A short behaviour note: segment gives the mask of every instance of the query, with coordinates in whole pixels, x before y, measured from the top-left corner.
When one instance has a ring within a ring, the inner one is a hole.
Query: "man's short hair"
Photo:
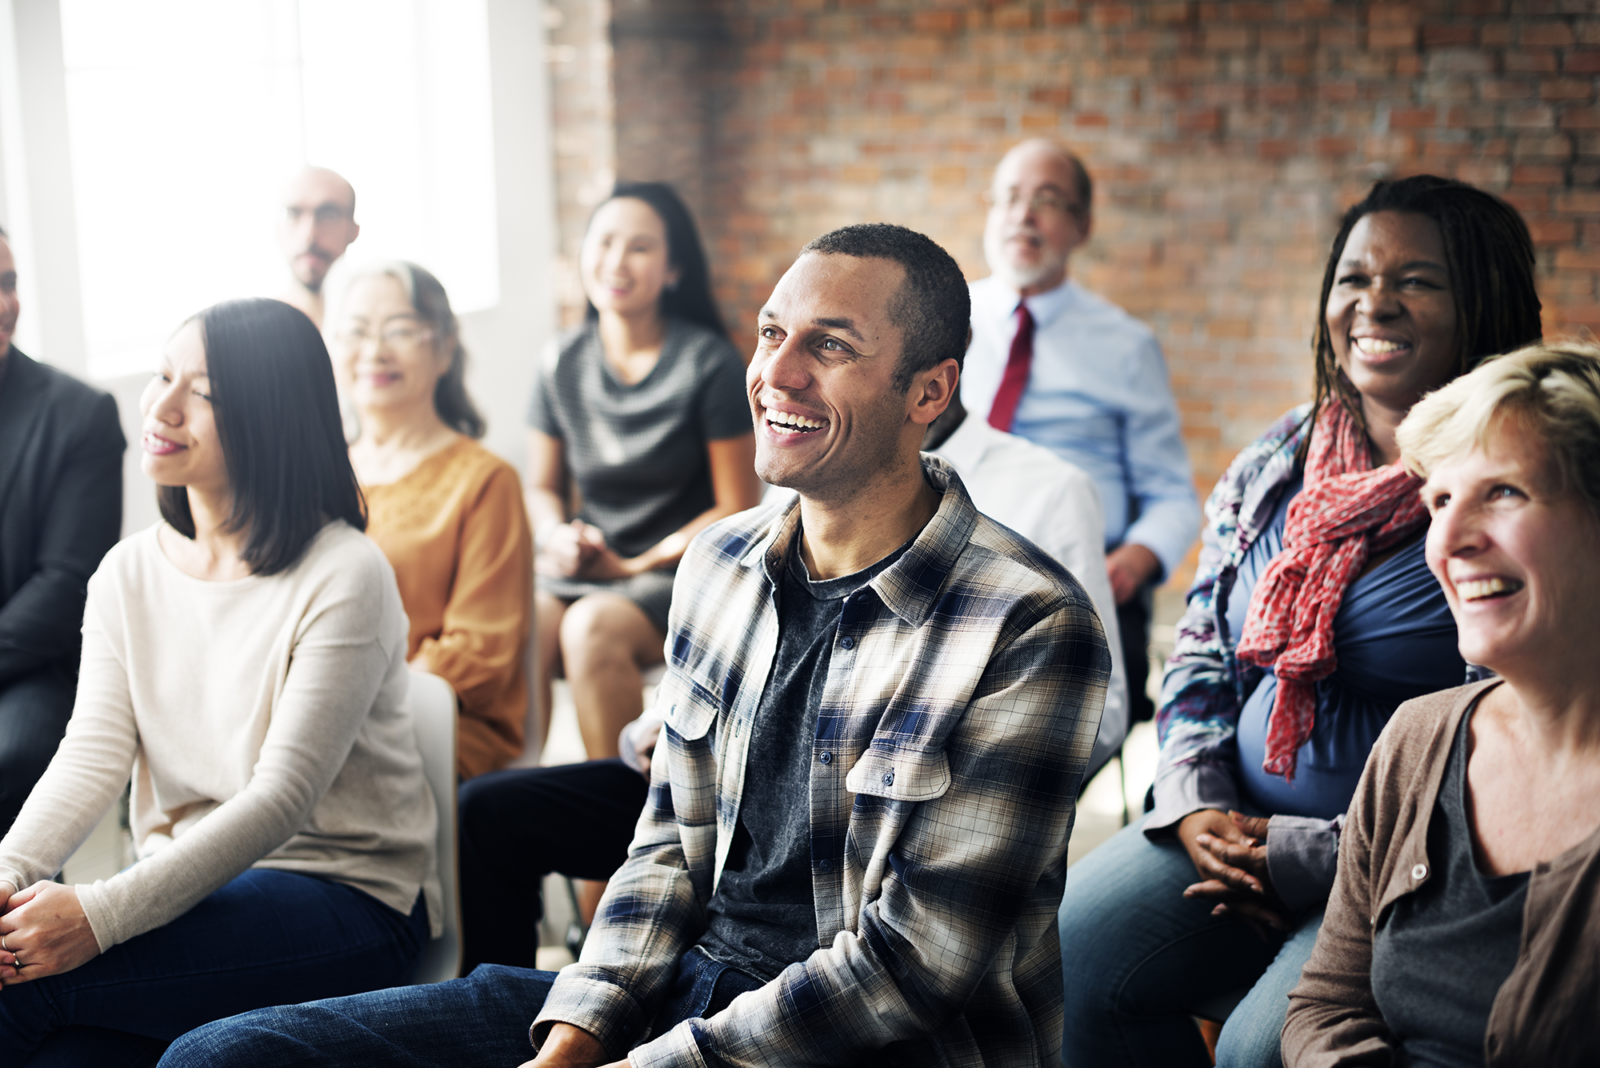
[[[890,260],[902,266],[906,278],[886,311],[891,322],[902,330],[902,348],[894,373],[894,387],[905,394],[916,374],[951,359],[962,365],[970,323],[970,297],[965,277],[949,253],[928,237],[904,227],[887,223],[853,224],[820,236],[807,244],[801,252]]]

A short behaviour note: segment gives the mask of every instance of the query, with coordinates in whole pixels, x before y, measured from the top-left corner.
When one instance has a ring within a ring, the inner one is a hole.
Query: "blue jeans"
[[[0,990],[0,1068],[16,1065],[152,1065],[167,1042],[207,1022],[279,1001],[325,997],[382,987],[408,979],[429,933],[425,905],[421,899],[409,917],[354,888],[310,876],[251,868],[172,921],[113,948],[72,971]]]
[[[1065,997],[1063,1068],[1180,1068],[1210,1064],[1192,1016],[1201,1014],[1218,996],[1249,990],[1225,1023],[1218,1046],[1217,1068],[1280,1068],[1279,1035],[1286,1015],[1288,991],[1297,983],[1322,921],[1320,909],[1301,917],[1286,940],[1268,944],[1238,919],[1211,917],[1212,902],[1182,897],[1183,888],[1200,880],[1191,861],[1176,839],[1152,843],[1143,835],[1141,818],[1072,866],[1058,916]]]
[[[514,1066],[534,1057],[528,1032],[555,979],[555,973],[483,963],[465,979],[261,1010],[199,1028],[174,1042],[160,1062],[162,1068],[330,1068],[352,1065],[404,1068],[454,1068],[461,1065]],[[657,1015],[653,1033],[660,1034],[682,1020],[713,1016],[741,993],[761,986],[757,981],[692,949],[680,959],[675,978]]]

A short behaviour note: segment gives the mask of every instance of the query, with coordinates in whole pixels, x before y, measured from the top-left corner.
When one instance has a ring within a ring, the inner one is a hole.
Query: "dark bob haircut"
[[[725,336],[727,332],[712,292],[708,263],[693,217],[680,197],[669,184],[661,182],[623,182],[616,183],[608,197],[595,210],[618,198],[633,198],[647,203],[662,221],[665,230],[669,263],[679,272],[676,284],[662,290],[659,307],[662,318],[673,318],[697,324]],[[586,316],[593,319],[598,317],[597,309],[589,302]]]
[[[890,321],[902,330],[902,350],[894,372],[894,387],[905,394],[914,375],[953,358],[962,367],[970,325],[970,293],[960,268],[946,250],[924,235],[896,224],[872,223],[847,226],[818,237],[806,245],[801,252],[885,259],[899,264],[905,270],[905,279],[887,311]]]
[[[276,300],[248,299],[224,302],[205,309],[188,321],[199,323],[211,390],[211,402],[232,496],[226,530],[246,534],[242,557],[255,575],[271,575],[287,569],[298,560],[315,534],[330,520],[341,519],[360,531],[366,528],[364,503],[345,443],[330,358],[319,331],[303,312]],[[162,518],[187,538],[196,534],[185,487],[159,486],[158,501]]]
[[[1428,175],[1376,182],[1365,198],[1345,212],[1329,255],[1322,284],[1313,343],[1316,365],[1313,422],[1327,402],[1337,398],[1365,430],[1359,395],[1338,368],[1326,319],[1326,308],[1347,240],[1360,219],[1373,212],[1390,211],[1418,214],[1433,220],[1440,230],[1456,309],[1459,348],[1451,379],[1465,373],[1484,357],[1508,352],[1541,339],[1540,305],[1534,280],[1535,258],[1529,230],[1517,210],[1493,195],[1456,180]]]

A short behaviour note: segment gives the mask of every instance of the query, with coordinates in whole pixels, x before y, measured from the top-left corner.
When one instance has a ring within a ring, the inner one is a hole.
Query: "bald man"
[[[1123,645],[1132,719],[1150,718],[1154,708],[1145,693],[1151,590],[1181,562],[1199,529],[1200,509],[1160,346],[1148,326],[1068,278],[1069,257],[1089,238],[1092,227],[1092,181],[1081,161],[1059,144],[1031,139],[1011,148],[995,171],[985,232],[985,253],[992,275],[971,285],[973,337],[960,387],[964,405],[996,427],[1046,447],[1090,475],[1098,487],[1104,512],[1106,557]]]
[[[284,213],[278,228],[279,242],[289,266],[293,283],[279,298],[305,312],[320,329],[324,314],[323,283],[331,267],[359,235],[361,227],[354,220],[355,192],[350,183],[336,172],[321,167],[307,167],[291,180],[284,193]]]

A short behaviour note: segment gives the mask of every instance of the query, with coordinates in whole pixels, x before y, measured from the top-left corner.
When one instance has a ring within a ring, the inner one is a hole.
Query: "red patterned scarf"
[[[1420,481],[1398,464],[1374,470],[1367,436],[1342,404],[1333,399],[1324,406],[1313,429],[1302,492],[1289,504],[1282,551],[1271,561],[1254,588],[1237,653],[1242,661],[1273,669],[1278,683],[1269,721],[1263,770],[1293,780],[1298,752],[1312,734],[1315,717],[1315,683],[1334,672],[1338,659],[1333,644],[1333,623],[1345,593],[1373,552],[1382,552],[1409,539],[1427,523],[1427,513],[1419,493]]]

